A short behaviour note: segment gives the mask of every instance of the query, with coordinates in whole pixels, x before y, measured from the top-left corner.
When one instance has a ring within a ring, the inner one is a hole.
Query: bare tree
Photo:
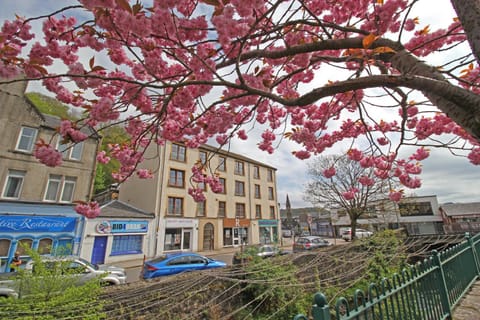
[[[387,180],[377,178],[375,170],[370,167],[365,168],[360,163],[342,155],[331,155],[316,158],[308,164],[308,173],[312,180],[307,183],[305,190],[305,199],[315,205],[321,205],[327,207],[338,207],[344,209],[350,218],[351,224],[352,238],[354,238],[358,219],[367,212],[367,208],[372,201],[376,201],[387,198],[391,188],[391,183]]]

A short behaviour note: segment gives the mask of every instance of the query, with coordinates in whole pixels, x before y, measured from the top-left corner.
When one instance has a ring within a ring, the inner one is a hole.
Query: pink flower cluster
[[[50,167],[54,167],[58,166],[62,164],[62,154],[50,145],[46,143],[42,140],[39,140],[36,144],[36,146],[34,152],[34,156],[42,163]]]
[[[86,134],[75,128],[75,126],[71,121],[67,120],[62,120],[61,123],[59,130],[60,134],[65,138],[67,138],[73,142],[77,143],[83,141],[89,137]]]
[[[79,214],[84,216],[87,218],[92,219],[98,217],[101,212],[99,205],[97,202],[93,201],[88,203],[84,202],[78,202],[76,206],[75,207],[75,211]]]

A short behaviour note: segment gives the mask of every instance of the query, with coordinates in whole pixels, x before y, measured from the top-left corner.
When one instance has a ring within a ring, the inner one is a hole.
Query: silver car
[[[116,285],[125,284],[127,280],[125,269],[123,268],[112,266],[103,266],[94,265],[82,258],[75,256],[60,257],[50,256],[43,256],[42,260],[47,268],[54,267],[60,263],[66,263],[66,268],[69,272],[68,273],[77,277],[79,284],[83,284],[92,279],[97,278],[101,278],[101,283],[104,285]],[[33,259],[26,263],[25,269],[35,271]]]
[[[358,239],[369,237],[373,235],[373,232],[364,229],[358,228],[357,228],[355,233],[355,237]],[[346,228],[342,233],[342,239],[346,240],[344,241],[348,241],[352,240],[351,229],[352,228]]]
[[[331,246],[333,244],[328,241],[320,237],[316,236],[303,236],[305,237],[300,237],[297,239],[293,245],[293,252],[297,252],[304,251],[314,250],[319,248]]]

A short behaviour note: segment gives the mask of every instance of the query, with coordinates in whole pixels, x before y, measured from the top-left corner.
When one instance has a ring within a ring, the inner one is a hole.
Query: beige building
[[[154,177],[150,179],[140,179],[133,177],[120,186],[119,199],[145,211],[155,213],[156,232],[151,233],[149,257],[168,251],[205,251],[246,244],[270,243],[278,241],[279,227],[279,212],[276,188],[276,169],[268,165],[237,154],[221,151],[209,146],[204,146],[198,149],[190,149],[181,144],[169,143],[162,147],[152,147],[148,149],[142,167],[154,169]],[[217,173],[224,188],[222,193],[214,193],[207,187],[205,191],[206,201],[197,204],[188,193],[188,189],[196,184],[191,182],[192,168],[198,161],[206,164],[211,172]]]
[[[74,253],[78,253],[83,229],[84,218],[74,211],[73,202],[77,200],[89,201],[95,174],[95,157],[99,139],[95,135],[76,145],[64,144],[55,132],[60,123],[59,118],[43,114],[24,96],[26,81],[0,86],[0,257],[1,267],[4,271],[16,250],[24,254],[23,245],[46,253],[64,246]],[[35,144],[39,139],[52,143],[59,150],[63,150],[63,164],[57,167],[48,167],[40,163],[33,155]]]

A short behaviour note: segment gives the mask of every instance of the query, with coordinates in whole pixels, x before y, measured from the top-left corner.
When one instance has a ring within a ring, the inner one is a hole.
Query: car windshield
[[[88,266],[96,270],[100,269],[99,268],[98,265],[95,265],[86,260],[82,258],[78,258],[78,262],[79,261],[86,265],[87,266]]]
[[[163,261],[167,259],[167,256],[166,255],[162,255],[157,257],[156,257],[153,259],[149,261],[147,261],[151,264],[155,264]]]

